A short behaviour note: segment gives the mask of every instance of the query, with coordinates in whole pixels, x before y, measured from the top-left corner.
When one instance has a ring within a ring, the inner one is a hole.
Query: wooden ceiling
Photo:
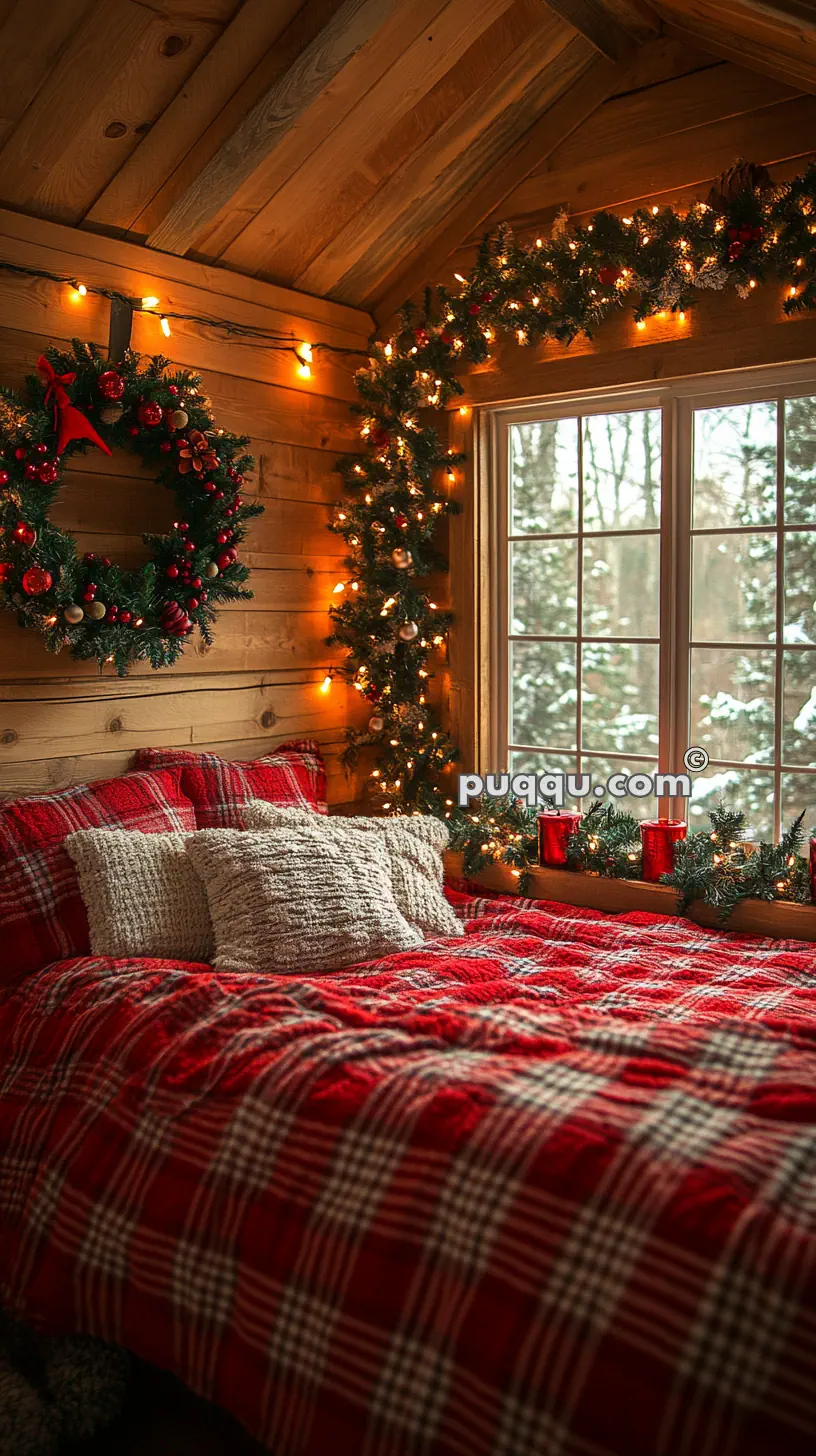
[[[816,4],[811,0],[461,0],[160,0],[0,0],[0,205],[123,238],[371,309],[389,308],[416,283],[423,258],[448,258],[513,198],[520,213],[532,186],[597,111],[643,90],[670,47],[676,76],[726,62],[731,73],[781,88],[774,101],[816,91]],[[617,143],[624,151],[635,135],[623,129]],[[603,154],[607,112],[596,139]],[[544,185],[538,205],[550,205]]]

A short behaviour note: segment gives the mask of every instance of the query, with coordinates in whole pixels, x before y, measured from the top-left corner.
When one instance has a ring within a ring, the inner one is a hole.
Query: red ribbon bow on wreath
[[[87,439],[109,456],[111,451],[90,422],[71,401],[66,387],[74,382],[76,377],[73,371],[58,376],[49,360],[43,355],[39,358],[37,367],[47,384],[45,395],[45,405],[54,404],[54,427],[57,432],[56,454],[61,455],[70,441]]]

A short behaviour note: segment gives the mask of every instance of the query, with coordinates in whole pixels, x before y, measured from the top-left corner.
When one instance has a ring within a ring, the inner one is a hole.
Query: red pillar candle
[[[567,844],[570,836],[576,829],[583,816],[579,812],[561,811],[543,811],[538,817],[539,861],[541,865],[554,868],[563,868],[567,863]]]
[[[811,838],[809,842],[809,867],[810,889],[811,900],[816,904],[816,838]]]
[[[644,881],[657,882],[664,873],[670,873],[674,867],[674,842],[685,839],[687,834],[687,823],[681,820],[659,819],[652,821],[643,821],[640,825],[642,844],[642,875]]]

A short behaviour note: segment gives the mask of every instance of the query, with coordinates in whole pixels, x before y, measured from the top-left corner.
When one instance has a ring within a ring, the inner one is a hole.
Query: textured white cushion
[[[206,893],[185,851],[189,833],[149,833],[111,829],[86,829],[67,836],[66,847],[77,868],[81,894],[87,910],[92,953],[112,958],[151,957],[200,962],[212,959],[213,938]]]
[[[188,854],[207,891],[216,944],[215,963],[219,971],[266,971],[285,975],[336,969],[417,946],[423,939],[401,915],[392,893],[390,863],[381,840],[361,832],[342,843],[314,827],[313,821],[323,817],[304,810],[306,822],[281,826],[276,833],[220,829],[201,830],[188,840]]]
[[[443,851],[448,842],[448,830],[444,822],[432,816],[416,816],[395,818],[353,817],[334,816],[327,818],[320,816],[316,828],[342,845],[352,835],[362,832],[376,836],[384,846],[390,860],[392,887],[395,901],[405,919],[426,938],[464,935],[464,927],[443,895]],[[312,811],[275,805],[254,799],[241,810],[245,827],[254,830],[274,830],[293,823],[315,824],[317,817]]]

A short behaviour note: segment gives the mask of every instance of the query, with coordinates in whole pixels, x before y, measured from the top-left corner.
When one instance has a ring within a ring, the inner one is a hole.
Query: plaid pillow
[[[143,770],[182,767],[182,790],[195,806],[197,828],[244,828],[242,810],[251,800],[259,799],[278,805],[311,809],[323,814],[327,813],[325,766],[317,743],[307,739],[283,743],[272,753],[257,760],[241,762],[225,760],[214,754],[172,749],[142,749],[136,754],[135,767]]]
[[[68,835],[83,828],[116,828],[154,833],[195,830],[194,808],[181,790],[181,770],[154,773],[134,773],[77,786],[55,793],[26,797],[0,804],[0,982],[31,973],[57,960],[90,953],[89,927],[75,867],[64,845]]]

